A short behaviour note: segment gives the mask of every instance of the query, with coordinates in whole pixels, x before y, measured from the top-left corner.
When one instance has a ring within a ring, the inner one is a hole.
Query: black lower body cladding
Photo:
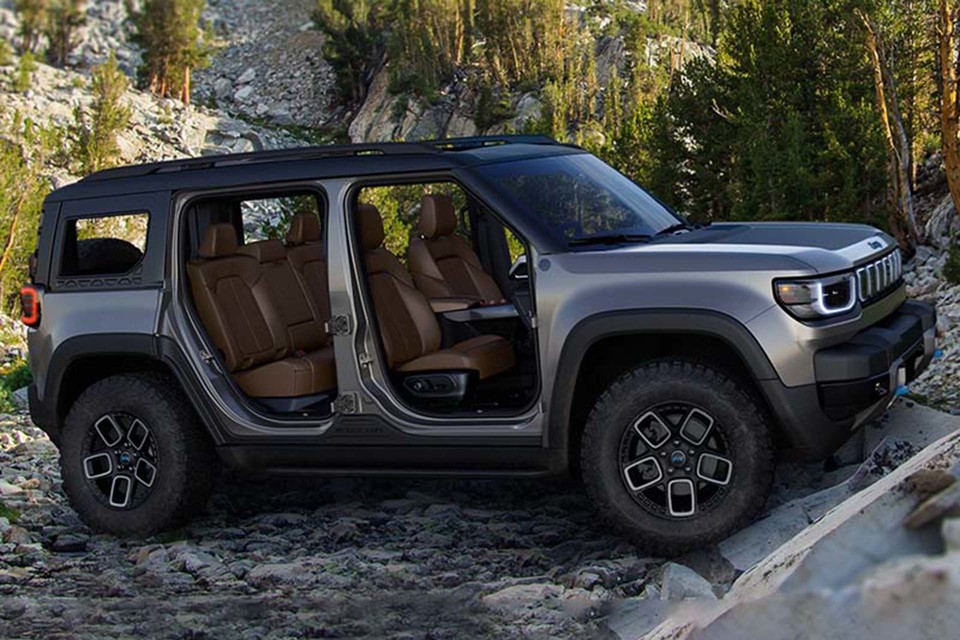
[[[933,357],[935,344],[936,311],[932,304],[908,300],[894,313],[846,342],[817,352],[814,359],[817,384],[798,387],[786,387],[778,381],[761,381],[763,390],[778,416],[784,429],[792,457],[814,459],[828,456],[847,439],[855,428],[883,412],[899,386],[913,381],[926,369]]]

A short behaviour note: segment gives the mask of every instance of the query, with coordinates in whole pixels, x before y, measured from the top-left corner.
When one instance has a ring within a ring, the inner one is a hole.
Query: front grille
[[[894,251],[875,261],[861,267],[856,270],[859,300],[863,303],[869,303],[884,296],[899,285],[902,279],[902,258],[899,249],[895,249]]]

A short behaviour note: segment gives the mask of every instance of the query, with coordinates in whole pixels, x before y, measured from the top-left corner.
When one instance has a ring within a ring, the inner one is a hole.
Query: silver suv
[[[65,489],[78,513],[95,529],[140,537],[177,525],[207,501],[217,467],[283,474],[533,477],[572,474],[580,478],[600,514],[650,552],[673,554],[716,541],[748,523],[766,501],[777,457],[823,458],[889,405],[898,389],[927,367],[934,351],[936,313],[930,305],[906,300],[900,253],[891,237],[866,225],[729,222],[695,227],[590,153],[544,138],[524,136],[312,148],[166,162],[104,171],[53,193],[46,201],[30,282],[21,293],[35,381],[29,392],[32,418],[59,445]]]

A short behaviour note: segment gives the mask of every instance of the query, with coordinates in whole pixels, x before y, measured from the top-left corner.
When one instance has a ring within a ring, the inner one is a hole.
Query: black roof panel
[[[583,151],[576,147],[563,145],[546,136],[486,136],[482,137],[447,139],[414,143],[385,143],[319,146],[183,159],[113,168],[96,173],[52,193],[50,200],[65,200],[206,187],[219,188],[266,182],[376,175],[383,173],[421,172],[448,170],[471,165]]]

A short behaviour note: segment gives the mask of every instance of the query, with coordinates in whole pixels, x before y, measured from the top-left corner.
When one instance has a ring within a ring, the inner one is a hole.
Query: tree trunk
[[[185,67],[184,72],[184,79],[181,97],[182,102],[188,106],[191,102],[191,71],[190,67]]]
[[[888,166],[892,205],[896,215],[892,229],[903,229],[905,237],[900,237],[901,242],[905,241],[910,249],[921,240],[914,208],[911,174],[912,156],[912,146],[902,121],[894,80],[885,56],[882,52],[875,27],[867,15],[858,11],[858,16],[866,28],[867,42],[867,50],[872,62],[877,105],[888,149]]]
[[[960,109],[958,109],[958,78],[957,67],[959,62],[955,56],[956,44],[956,25],[958,8],[950,6],[949,0],[940,0],[938,14],[939,59],[941,82],[940,92],[941,98],[940,110],[942,147],[947,182],[956,213],[960,213],[960,147],[958,147],[958,129],[960,129]]]

